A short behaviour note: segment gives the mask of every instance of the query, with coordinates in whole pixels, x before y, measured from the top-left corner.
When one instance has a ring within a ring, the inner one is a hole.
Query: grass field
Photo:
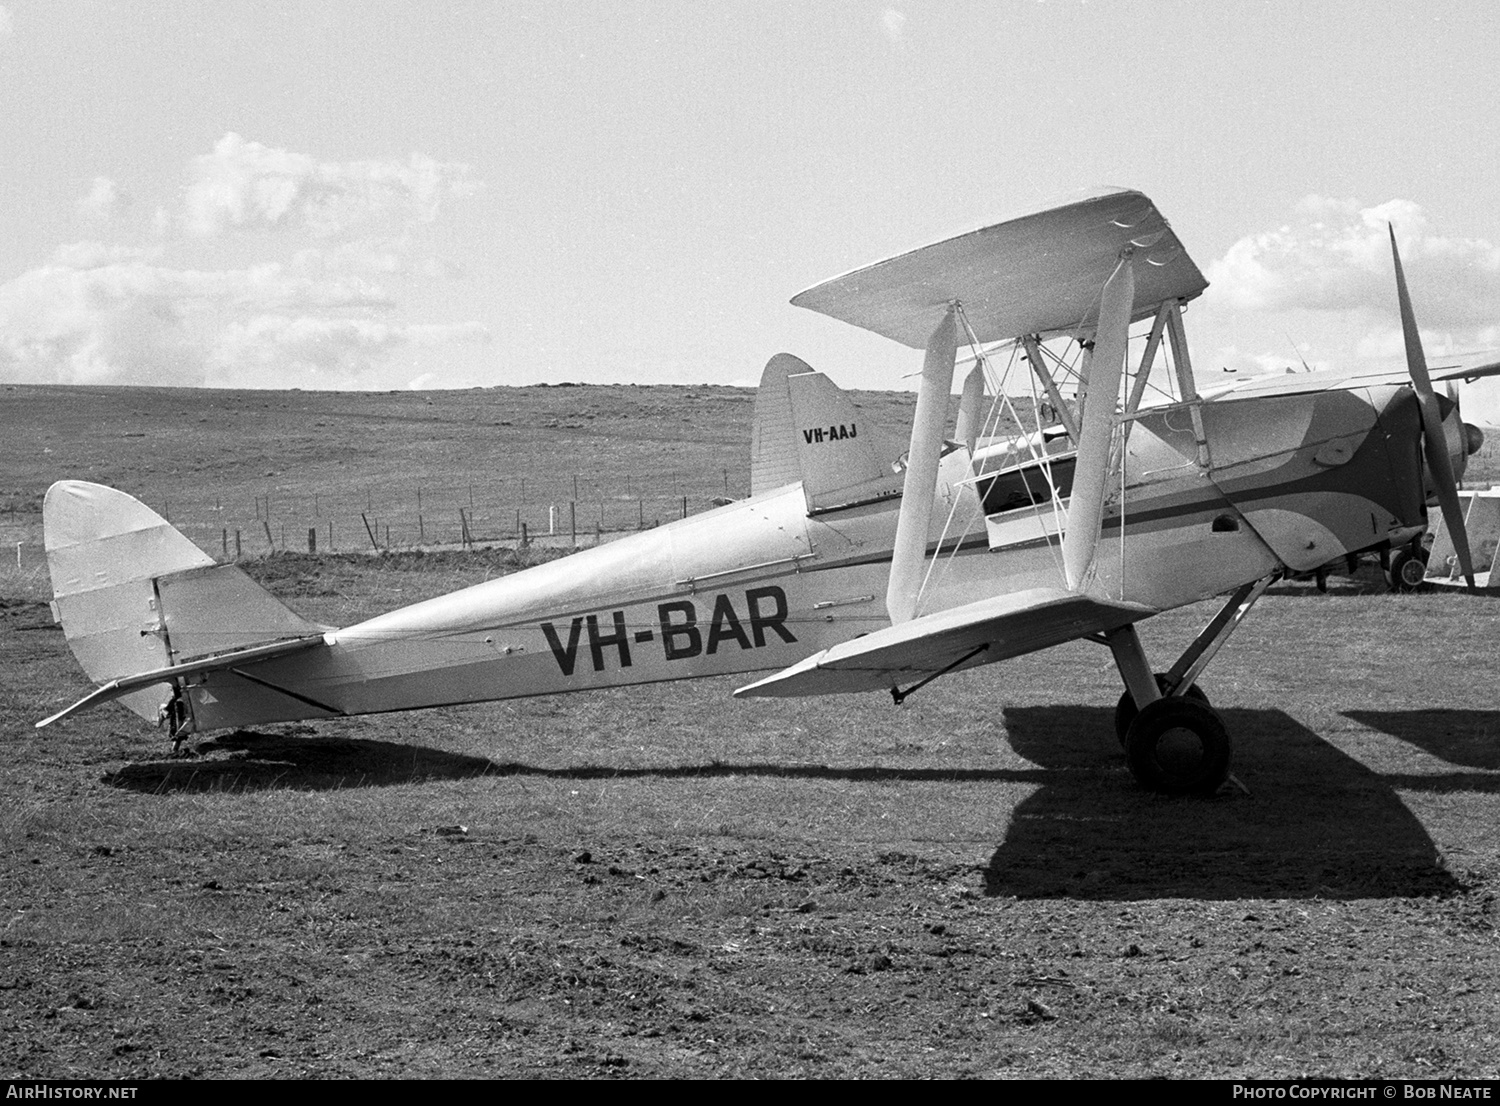
[[[1273,588],[1203,680],[1236,738],[1236,787],[1207,802],[1143,794],[1127,774],[1109,719],[1120,688],[1106,649],[1085,642],[941,680],[896,709],[884,695],[734,702],[732,678],[209,736],[185,759],[121,707],[105,707],[39,733],[30,723],[88,690],[46,608],[46,573],[24,558],[0,571],[0,1071],[10,1078],[152,1076],[1266,1076],[1495,1077],[1499,1065],[1500,712],[1493,693],[1500,605],[1461,595],[1386,596],[1372,578]],[[424,398],[235,394],[245,405],[240,424],[199,423],[220,393],[74,393],[34,388],[1,444],[19,530],[52,477],[109,478],[157,505],[184,492],[250,500],[283,445],[324,421],[286,472],[324,471],[330,495],[358,495],[340,467],[369,484],[424,471],[432,486],[464,486],[498,458],[540,480],[559,457],[607,456],[648,482],[678,469],[663,437],[683,441],[698,471],[743,473],[748,406],[732,389],[523,389],[454,397],[439,430],[369,443],[370,427]],[[252,559],[246,567],[300,611],[337,623],[509,570],[506,552]],[[507,431],[559,417],[531,400],[606,408],[605,391],[660,410],[633,442],[568,427],[569,444],[476,443],[463,420],[481,400]],[[1211,613],[1190,607],[1144,624],[1148,648],[1172,655]],[[127,456],[148,410],[200,432],[167,434],[144,456]],[[870,403],[899,424],[902,399]]]

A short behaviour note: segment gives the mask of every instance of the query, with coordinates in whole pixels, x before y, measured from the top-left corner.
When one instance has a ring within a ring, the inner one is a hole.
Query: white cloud
[[[79,200],[78,207],[80,214],[91,220],[102,222],[110,220],[122,209],[130,204],[129,197],[121,191],[115,181],[107,177],[100,176],[95,178],[89,192]]]
[[[894,8],[887,8],[882,12],[881,21],[882,29],[889,40],[895,43],[901,43],[904,39],[907,18],[905,14]]]
[[[405,288],[455,277],[454,267],[420,253],[421,225],[435,220],[446,203],[478,189],[465,167],[414,154],[405,160],[330,162],[229,136],[192,163],[181,207],[156,206],[157,243],[144,247],[88,239],[59,246],[48,262],[0,285],[0,381],[54,383],[118,383],[335,388],[390,387],[422,372],[410,363],[435,348],[489,341],[488,331],[477,323],[439,324],[393,321],[397,301],[381,282],[399,277]],[[77,205],[83,215],[104,224],[130,201],[112,179],[100,175]],[[232,252],[242,264],[221,268],[172,264],[174,256],[216,257]],[[210,241],[231,229],[255,234],[232,242]],[[422,377],[439,384],[448,365]],[[247,251],[263,260],[244,265]]]
[[[1423,324],[1447,327],[1483,325],[1493,320],[1500,297],[1500,246],[1483,240],[1457,238],[1435,233],[1420,206],[1398,199],[1362,209],[1355,201],[1312,196],[1300,203],[1295,222],[1242,238],[1206,269],[1216,298],[1235,310],[1257,312],[1296,310],[1365,311],[1382,316],[1395,314],[1395,290],[1387,226],[1394,224],[1407,275]]]
[[[1203,387],[1222,381],[1221,366],[1247,373],[1301,366],[1301,357],[1317,369],[1400,368],[1404,355],[1388,227],[1394,225],[1428,361],[1434,364],[1495,349],[1500,305],[1500,246],[1485,240],[1450,235],[1417,204],[1398,198],[1369,207],[1354,200],[1311,196],[1299,203],[1285,224],[1244,237],[1204,268],[1212,287],[1192,308],[1190,327],[1200,352],[1195,360]]]
[[[254,387],[352,388],[390,356],[414,347],[429,347],[455,343],[480,343],[489,341],[488,330],[477,324],[446,325],[396,324],[368,320],[264,315],[227,326],[216,335],[207,359],[207,383],[217,386]]]
[[[59,246],[54,252],[49,265],[57,268],[82,270],[98,268],[117,263],[137,261],[151,261],[160,257],[162,250],[161,246],[145,247],[130,247],[93,241],[82,241]]]
[[[415,223],[433,222],[444,202],[473,194],[479,187],[463,164],[440,162],[415,152],[405,161],[375,161],[321,162],[309,156],[271,148],[230,133],[217,143],[212,153],[194,159],[184,203],[183,224],[193,235],[212,236],[231,228],[261,230],[297,227],[323,238],[395,231]]]
[[[225,344],[222,335],[235,336],[244,316],[278,310],[309,311],[387,311],[394,303],[381,289],[357,279],[321,280],[293,274],[274,263],[233,270],[197,270],[165,268],[142,259],[153,252],[86,242],[60,248],[51,263],[0,285],[0,376],[8,380],[61,383],[138,383],[204,385],[225,371],[212,355]],[[414,343],[428,339],[424,328],[414,328]]]

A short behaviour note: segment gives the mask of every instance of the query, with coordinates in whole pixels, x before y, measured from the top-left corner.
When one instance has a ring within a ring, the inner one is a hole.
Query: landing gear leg
[[[1127,752],[1127,761],[1138,782],[1151,790],[1175,794],[1194,793],[1213,794],[1228,778],[1232,747],[1226,727],[1195,681],[1275,577],[1269,576],[1239,588],[1189,645],[1167,674],[1153,674],[1140,639],[1132,625],[1101,636],[1111,649],[1126,686],[1115,715],[1117,733]]]

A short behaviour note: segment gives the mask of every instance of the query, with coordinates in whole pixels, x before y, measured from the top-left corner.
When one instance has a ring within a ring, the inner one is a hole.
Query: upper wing
[[[958,668],[993,662],[1049,647],[1093,633],[1111,630],[1159,612],[1140,604],[1101,599],[1056,588],[1038,588],[990,598],[915,619],[831,647],[773,675],[735,691],[735,697],[786,697],[884,689],[904,680],[914,680]]]
[[[1208,283],[1150,200],[1138,191],[1110,189],[1070,203],[1015,218],[852,271],[800,293],[791,302],[859,326],[922,350],[952,301],[958,300],[979,341],[1002,341],[1033,333],[1067,332],[1095,321],[1101,288],[1119,262],[1121,251],[1134,246],[1139,261],[1131,319],[1153,316],[1163,300],[1196,298]]]
[[[1359,387],[1410,384],[1411,378],[1406,367],[1388,369],[1350,370],[1321,370],[1310,372],[1273,372],[1202,389],[1203,399],[1262,397],[1309,393]],[[1500,363],[1491,352],[1462,361],[1436,365],[1430,368],[1430,378],[1435,381],[1463,380],[1467,381],[1500,374]]]

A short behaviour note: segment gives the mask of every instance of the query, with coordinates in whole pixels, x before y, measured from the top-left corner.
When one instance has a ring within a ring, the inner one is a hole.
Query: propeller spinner
[[[1446,527],[1451,536],[1457,560],[1471,591],[1475,588],[1473,564],[1440,405],[1432,386],[1418,332],[1392,224],[1388,224],[1391,242],[1408,369],[1419,403],[1425,443],[1425,457],[1438,497]]]

